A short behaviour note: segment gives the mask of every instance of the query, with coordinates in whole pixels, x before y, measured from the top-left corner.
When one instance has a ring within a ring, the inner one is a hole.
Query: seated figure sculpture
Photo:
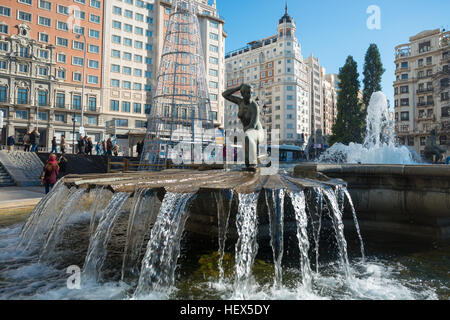
[[[238,117],[242,123],[245,135],[245,164],[248,171],[255,171],[257,166],[259,149],[259,144],[263,142],[264,138],[264,133],[262,125],[259,118],[259,108],[257,102],[251,98],[252,93],[250,85],[242,84],[241,86],[227,90],[222,95],[227,100],[238,105],[239,109]],[[238,97],[233,94],[240,91],[242,98]]]
[[[425,159],[430,162],[434,162],[433,161],[434,156],[436,156],[436,162],[438,162],[442,161],[443,157],[443,155],[446,151],[446,149],[440,146],[436,143],[436,131],[432,130],[429,137],[427,139],[424,154]]]

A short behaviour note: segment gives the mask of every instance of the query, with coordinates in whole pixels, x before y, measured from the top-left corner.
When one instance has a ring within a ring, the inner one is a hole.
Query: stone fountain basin
[[[159,172],[152,172],[146,171],[103,174],[69,175],[64,178],[64,182],[67,187],[85,188],[89,192],[101,187],[108,189],[114,193],[119,192],[130,192],[132,198],[139,189],[148,189],[158,194],[158,198],[161,202],[167,192],[182,193],[194,193],[198,194],[190,207],[190,216],[185,229],[201,236],[216,238],[218,234],[218,198],[222,197],[226,212],[230,211],[228,237],[236,239],[238,235],[235,227],[235,217],[238,210],[238,194],[259,193],[258,204],[259,238],[270,238],[269,222],[266,201],[266,191],[283,189],[288,193],[302,190],[306,193],[314,189],[328,187],[335,188],[339,185],[347,185],[342,179],[331,179],[324,176],[315,177],[311,173],[308,177],[296,178],[288,174],[262,175],[258,172],[254,173],[236,171],[212,170],[208,171],[186,170],[166,170]],[[291,210],[289,201],[285,201],[285,232],[296,232],[296,222]]]
[[[450,166],[446,165],[364,165],[342,164],[327,164],[307,163],[295,167],[293,175],[299,176],[323,174],[329,177],[343,179],[348,183],[348,188],[355,205],[363,234],[384,232],[401,237],[405,237],[417,240],[444,242],[448,243],[450,239]]]

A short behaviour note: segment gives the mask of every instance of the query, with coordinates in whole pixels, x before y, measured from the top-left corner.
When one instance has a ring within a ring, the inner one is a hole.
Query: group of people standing
[[[23,138],[24,147],[24,151],[27,152],[37,152],[39,143],[40,135],[40,134],[36,128],[32,132],[28,131],[26,133]],[[15,139],[16,138],[12,135],[8,137],[7,141],[8,151],[10,152],[14,151],[14,147],[16,143]]]

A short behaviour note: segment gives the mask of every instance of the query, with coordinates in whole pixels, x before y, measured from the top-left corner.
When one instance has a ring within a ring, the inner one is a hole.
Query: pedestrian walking
[[[7,140],[8,152],[13,152],[14,150],[15,140],[14,135],[13,137],[12,135],[8,137]]]
[[[93,145],[92,138],[86,136],[87,141],[86,152],[87,155],[92,155]]]
[[[39,141],[40,135],[37,129],[34,129],[30,135],[31,148],[31,152],[37,152],[38,150]]]
[[[106,141],[107,150],[107,154],[108,156],[112,156],[113,145],[112,142],[111,138],[108,138],[107,143]]]
[[[31,140],[31,134],[29,130],[27,130],[26,134],[25,134],[23,139],[24,141],[24,150],[25,152],[29,152],[31,147],[31,143],[30,138]]]
[[[66,145],[65,136],[63,135],[61,136],[60,149],[61,153],[63,154],[65,153]]]
[[[101,142],[97,142],[96,147],[95,145],[96,153],[97,155],[101,155],[102,153],[102,146]]]
[[[53,137],[52,142],[51,140],[52,146],[51,153],[57,154],[57,144],[56,137]]]
[[[84,154],[85,152],[85,142],[83,137],[81,135],[78,140],[78,154]]]
[[[50,154],[49,159],[48,159],[46,164],[41,175],[42,183],[45,187],[45,193],[48,194],[55,184],[57,180],[57,177],[59,173],[59,166],[57,162],[56,157],[54,154]]]

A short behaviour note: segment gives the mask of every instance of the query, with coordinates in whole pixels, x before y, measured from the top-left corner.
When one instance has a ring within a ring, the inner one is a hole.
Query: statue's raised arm
[[[229,89],[222,93],[222,96],[227,100],[238,105],[240,105],[243,100],[243,99],[236,96],[234,96],[234,93],[238,92],[241,90],[242,86],[241,84],[241,86],[234,88]]]

